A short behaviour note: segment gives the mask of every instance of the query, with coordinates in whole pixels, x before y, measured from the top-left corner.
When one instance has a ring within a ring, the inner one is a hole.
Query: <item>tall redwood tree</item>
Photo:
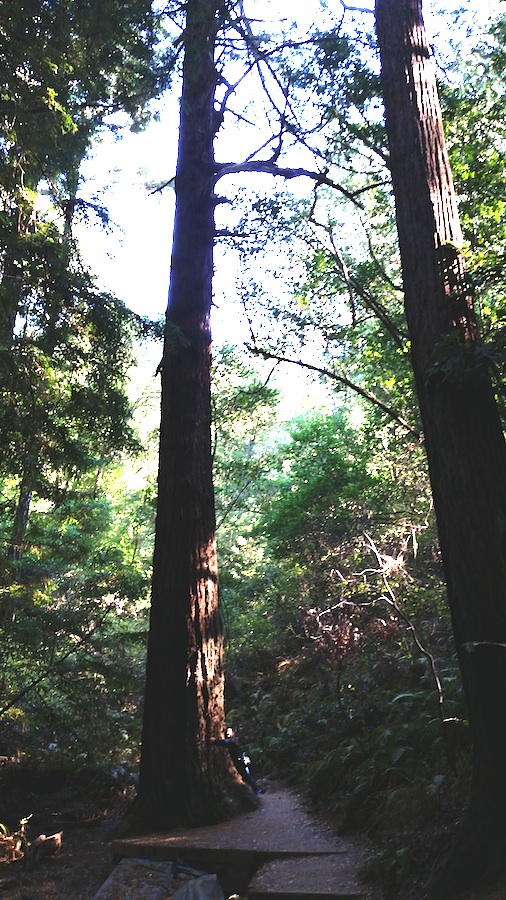
[[[486,871],[493,872],[505,864],[506,834],[506,529],[506,449],[489,373],[479,341],[470,287],[465,275],[458,210],[446,148],[434,72],[430,62],[420,0],[376,0],[376,27],[381,56],[382,82],[404,286],[406,315],[411,338],[412,360],[421,413],[457,653],[459,658],[473,741],[473,777],[468,821],[443,876],[433,888],[434,896],[449,897],[454,889]]]
[[[222,666],[222,625],[219,612],[214,499],[212,475],[210,378],[211,348],[210,314],[212,299],[215,185],[214,139],[220,123],[214,103],[217,74],[214,59],[216,35],[224,20],[226,3],[219,0],[186,0],[185,50],[176,183],[176,206],[164,353],[161,369],[162,407],[156,531],[138,805],[138,814],[142,824],[155,828],[210,823],[230,814],[248,801],[248,794],[234,774],[226,754],[213,748],[209,738],[222,732],[224,724],[224,678]]]

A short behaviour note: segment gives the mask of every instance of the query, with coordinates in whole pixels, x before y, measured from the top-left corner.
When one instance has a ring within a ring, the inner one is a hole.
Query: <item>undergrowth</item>
[[[339,831],[366,833],[375,849],[367,874],[382,886],[386,897],[408,896],[404,891],[435,864],[439,850],[436,839],[428,837],[445,830],[448,817],[453,821],[463,803],[469,778],[469,738],[457,665],[452,649],[450,624],[439,613],[415,625],[431,638],[431,656],[421,655],[405,623],[398,623],[370,641],[364,640],[343,657],[329,656],[321,642],[292,634],[276,653],[254,654],[236,659],[228,679],[228,717],[240,730],[242,739],[253,759],[255,775],[271,775],[304,790],[316,810],[332,822]],[[440,680],[439,690],[434,679],[435,670]]]

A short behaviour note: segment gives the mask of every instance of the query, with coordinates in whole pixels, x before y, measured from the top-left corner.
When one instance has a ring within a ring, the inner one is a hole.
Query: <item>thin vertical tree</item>
[[[504,866],[506,843],[504,812],[506,805],[506,714],[504,700],[506,689],[506,449],[485,350],[480,343],[471,286],[466,275],[456,197],[446,148],[434,70],[430,61],[420,0],[376,0],[376,28],[381,58],[381,75],[403,277],[406,316],[411,340],[411,356],[422,420],[450,608],[473,742],[473,774],[468,820],[442,875],[432,886],[432,895],[446,897],[473,878]]]

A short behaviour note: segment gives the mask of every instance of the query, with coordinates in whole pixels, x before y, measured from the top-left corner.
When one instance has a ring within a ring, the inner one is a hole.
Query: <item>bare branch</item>
[[[365,14],[374,14],[374,9],[352,6],[348,5],[345,0],[341,0],[341,4],[345,12],[359,12]]]
[[[315,216],[315,207],[314,203],[308,221],[317,228],[322,230],[328,239],[329,245],[327,249],[341,274],[349,295],[353,321],[352,325],[356,325],[355,295],[361,298],[364,302],[365,306],[371,310],[388,332],[399,349],[404,350],[406,345],[406,340],[391,318],[386,308],[373,295],[370,291],[356,280],[348,269],[339,247],[337,245],[331,225],[318,221]],[[370,237],[366,231],[369,247],[372,258],[379,272],[391,287],[395,290],[395,285],[388,279],[382,267],[374,254]]]
[[[230,83],[224,78],[223,73],[221,73],[220,82],[225,85],[226,89],[225,93],[219,107],[218,116],[222,119],[227,108],[227,102],[230,96],[235,92],[238,87],[251,71],[254,67],[254,63],[251,63],[234,83]]]
[[[317,126],[309,129],[305,128],[301,125],[297,111],[294,107],[290,97],[290,81],[282,82],[276,70],[271,63],[271,58],[282,50],[299,48],[307,46],[314,46],[315,38],[311,36],[302,41],[292,41],[288,40],[268,49],[261,46],[265,39],[265,35],[255,35],[250,24],[256,20],[248,19],[245,14],[242,0],[239,5],[240,14],[235,25],[245,44],[252,56],[262,88],[269,101],[271,108],[277,115],[281,126],[278,139],[278,149],[275,157],[276,161],[281,153],[283,139],[286,134],[291,135],[299,145],[309,150],[315,156],[327,160],[316,148],[309,145],[307,139],[307,135],[320,131],[324,122],[323,117]],[[284,99],[283,111],[274,98],[265,78],[264,68]],[[343,17],[338,27],[342,26]],[[250,159],[255,155],[251,154]]]
[[[305,177],[311,179],[318,185],[326,185],[336,190],[362,210],[364,205],[357,199],[357,193],[349,191],[329,177],[326,173],[314,171],[300,167],[294,168],[279,166],[271,160],[250,160],[239,163],[231,163],[217,164],[215,178],[216,180],[227,175],[250,172],[263,173],[287,179],[291,179],[299,177]]]
[[[264,349],[261,349],[253,345],[246,344],[246,348],[254,355],[259,356],[265,359],[272,359],[282,362],[291,364],[307,370],[312,371],[338,382],[349,388],[362,397],[380,409],[394,421],[403,427],[407,432],[411,434],[421,443],[423,440],[423,435],[413,426],[402,417],[396,410],[384,403],[377,397],[368,390],[353,382],[345,376],[324,367],[317,366],[297,359],[286,357]]]

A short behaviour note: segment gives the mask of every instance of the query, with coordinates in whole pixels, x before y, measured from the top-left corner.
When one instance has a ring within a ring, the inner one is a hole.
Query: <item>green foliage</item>
[[[466,264],[474,287],[483,343],[472,357],[449,351],[444,361],[444,379],[461,382],[487,368],[491,369],[499,384],[499,401],[504,412],[501,385],[504,379],[504,260],[506,232],[506,209],[499,185],[503,183],[506,166],[504,121],[500,111],[504,105],[505,85],[505,18],[501,15],[469,55],[456,62],[452,87],[441,85],[443,112],[453,174],[459,201],[459,209],[467,249]],[[435,378],[440,381],[440,373],[434,371]]]
[[[142,689],[147,621],[146,597],[149,580],[149,556],[135,554],[125,541],[118,542],[118,512],[103,493],[76,491],[54,506],[33,509],[26,548],[21,560],[13,560],[4,553],[0,605],[0,633],[3,649],[1,672],[2,694],[2,741],[12,753],[16,749],[30,756],[47,753],[48,744],[55,744],[61,759],[79,757],[88,764],[135,754],[139,725],[136,711]]]
[[[432,820],[439,812],[443,790],[453,781],[467,744],[458,667],[449,646],[451,628],[445,604],[435,526],[430,513],[430,494],[420,446],[401,440],[395,430],[380,428],[374,415],[361,420],[340,413],[311,415],[296,420],[274,448],[253,546],[245,541],[237,563],[238,579],[226,579],[227,605],[235,610],[235,639],[228,660],[228,718],[237,725],[254,761],[256,774],[269,774],[305,788],[312,800],[346,830],[368,830],[375,839]],[[248,582],[240,587],[248,604],[238,602],[240,575]],[[388,878],[398,878],[401,859]],[[440,696],[435,671],[444,685]]]
[[[258,482],[268,463],[266,442],[279,392],[269,386],[269,375],[263,379],[260,371],[245,363],[238,352],[229,346],[223,346],[215,355],[213,366],[213,468],[215,487],[218,533],[226,519],[233,518],[237,527],[246,510],[251,506]]]
[[[163,87],[167,73],[166,60],[156,52],[159,20],[148,0],[90,3],[52,0],[42,6],[27,0],[13,8],[11,4],[0,2],[0,29],[4,49],[0,64],[2,87],[0,99],[0,307],[0,421],[1,425],[0,470],[4,476],[19,476],[19,503],[13,519],[12,546],[22,547],[31,501],[59,497],[80,474],[102,466],[120,452],[139,448],[129,422],[130,411],[125,384],[132,361],[132,343],[138,324],[119,301],[97,290],[91,274],[84,269],[71,235],[74,216],[82,207],[78,198],[79,168],[94,136],[110,114],[121,111],[140,123],[148,101]],[[38,211],[38,192],[43,190],[50,196],[53,205],[44,215]]]
[[[220,575],[220,601],[229,653],[240,657],[244,646],[255,647],[261,653],[277,639],[279,620],[272,610],[279,600],[279,567],[264,559],[261,544],[253,534],[266,487],[264,479],[272,463],[272,430],[276,417],[277,391],[269,386],[271,369],[254,367],[229,346],[223,346],[215,356],[213,375],[213,469],[215,489]],[[272,573],[272,583],[269,582],[269,569]],[[257,597],[257,585],[262,597]]]
[[[491,374],[496,376],[503,370],[506,360],[505,331],[500,331],[494,341],[490,340],[482,344],[460,345],[452,335],[440,342],[435,349],[437,360],[429,370],[426,376],[427,386],[434,388],[442,384],[469,389]],[[505,390],[501,387],[499,375],[499,390]]]
[[[325,643],[301,638],[278,645],[277,658],[250,660],[254,687],[248,691],[248,664],[244,659],[236,664],[236,674],[232,682],[229,717],[241,726],[249,750],[256,763],[256,771],[277,776],[306,789],[315,805],[334,818],[342,829],[366,831],[381,839],[417,824],[417,828],[437,817],[444,788],[453,783],[470,744],[464,725],[454,732],[453,721],[462,722],[462,697],[456,661],[447,655],[444,647],[451,629],[448,620],[439,626],[438,657],[446,693],[445,709],[450,717],[446,726],[438,717],[438,698],[427,661],[418,655],[400,621],[381,622],[379,615],[366,640],[362,635],[345,658],[330,657]],[[435,621],[427,617],[424,624],[417,622],[417,629],[432,630]]]
[[[240,222],[239,231],[247,236],[242,242],[243,301],[252,318],[255,348],[262,355],[299,360],[316,366],[339,397],[339,403],[350,403],[353,397],[366,408],[372,405],[382,426],[394,418],[415,435],[420,430],[403,308],[401,282],[391,199],[382,187],[374,185],[367,192],[367,218],[335,197],[330,189],[319,189],[315,202],[297,201],[280,194],[272,199],[256,198]],[[278,253],[273,260],[273,242],[278,245]],[[256,275],[261,265],[261,276]]]
[[[367,470],[367,449],[359,440],[353,441],[353,434],[342,412],[331,415],[317,414],[295,423],[291,430],[289,444],[278,449],[280,470],[276,482],[272,482],[271,505],[260,527],[265,532],[277,554],[285,556],[289,554],[302,565],[306,566],[329,555],[333,547],[370,526],[374,515],[374,509],[383,506],[381,479]]]
[[[4,474],[23,472],[28,478],[30,490],[36,490],[41,497],[61,490],[62,481],[98,465],[124,449],[135,450],[136,442],[129,421],[129,408],[125,387],[126,376],[131,360],[132,323],[124,306],[111,297],[90,289],[86,277],[70,270],[58,294],[54,282],[49,310],[47,295],[24,307],[23,319],[18,312],[19,332],[14,335],[9,347],[0,351],[0,417],[2,436],[0,443],[0,464]]]
[[[68,152],[81,159],[91,134],[110,113],[123,110],[133,116],[141,116],[148,99],[158,93],[166,81],[167,60],[157,56],[155,49],[159,19],[148,0],[130,0],[120,4],[114,0],[86,1],[52,0],[42,6],[33,0],[24,0],[14,8],[5,0],[0,5],[0,29],[5,50],[0,62],[3,88],[0,104],[0,121],[4,123],[8,140],[24,148],[25,162],[44,167],[37,178],[68,172]],[[7,160],[11,148],[7,142],[2,148]]]

